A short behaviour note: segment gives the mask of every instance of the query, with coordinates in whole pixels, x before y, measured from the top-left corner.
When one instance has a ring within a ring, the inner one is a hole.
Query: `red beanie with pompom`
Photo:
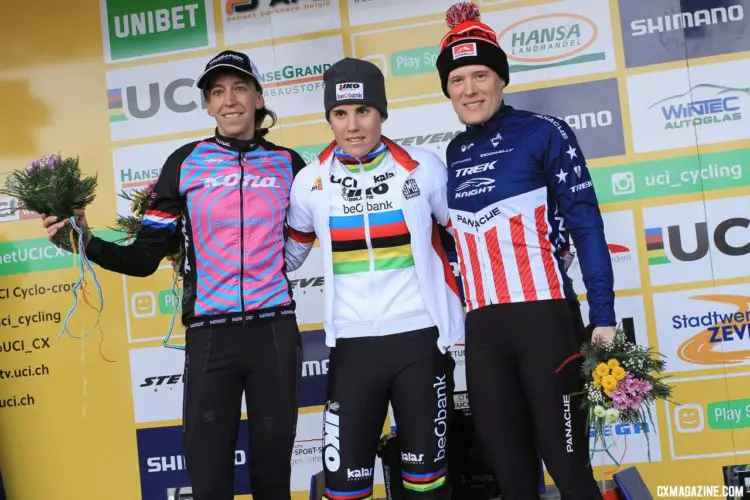
[[[495,71],[508,85],[509,81],[509,70],[507,56],[500,47],[495,32],[488,26],[480,21],[480,14],[478,6],[468,1],[453,4],[446,12],[446,22],[450,30],[443,37],[440,43],[440,53],[437,59],[436,64],[440,76],[442,91],[448,98],[447,83],[449,73],[459,67],[469,65],[484,65]]]

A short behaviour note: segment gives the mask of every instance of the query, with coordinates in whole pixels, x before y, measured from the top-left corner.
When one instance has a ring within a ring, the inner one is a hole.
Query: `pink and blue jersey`
[[[143,226],[133,247],[141,249],[122,252],[128,247],[113,248],[97,242],[92,250],[87,248],[91,259],[106,268],[133,275],[147,275],[175,245],[181,245],[186,256],[181,271],[184,277],[183,321],[189,329],[295,313],[291,288],[286,276],[284,259],[285,223],[292,181],[305,162],[296,152],[261,139],[256,141],[231,140],[218,135],[180,147],[167,159],[155,186],[155,197],[144,218]]]

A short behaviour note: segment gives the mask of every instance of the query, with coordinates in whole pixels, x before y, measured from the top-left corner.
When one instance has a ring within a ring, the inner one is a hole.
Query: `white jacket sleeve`
[[[449,218],[449,212],[447,198],[447,191],[448,171],[446,166],[440,158],[436,154],[431,154],[427,159],[430,164],[430,175],[433,183],[433,188],[430,192],[430,205],[432,210],[432,214],[441,225],[446,226]]]
[[[310,186],[305,186],[305,175],[296,175],[291,190],[289,207],[287,213],[287,236],[284,251],[287,271],[294,271],[302,265],[309,254],[316,239],[314,224],[314,219],[309,207],[307,194]]]

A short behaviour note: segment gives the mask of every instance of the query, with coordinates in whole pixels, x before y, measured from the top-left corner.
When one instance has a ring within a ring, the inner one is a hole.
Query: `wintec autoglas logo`
[[[702,314],[695,314],[695,309],[700,309],[699,305],[688,313],[675,315],[671,318],[673,329],[678,332],[685,330],[701,328],[700,330],[682,343],[677,350],[678,357],[686,362],[699,365],[736,364],[750,360],[750,349],[734,349],[738,345],[742,346],[750,345],[750,296],[730,294],[707,294],[690,296],[691,300],[735,306],[737,310],[728,312],[715,310],[709,310]]]
[[[606,54],[602,51],[594,50],[592,47],[597,40],[599,30],[594,20],[579,14],[559,13],[533,16],[514,23],[498,34],[500,45],[506,48],[511,71],[522,71],[605,60]]]
[[[202,48],[210,45],[206,6],[204,0],[193,2],[181,0],[106,0],[106,10],[109,52],[109,58],[114,61],[131,58]]]
[[[737,257],[750,254],[750,219],[742,217],[733,217],[721,221],[716,227],[711,235],[707,222],[696,222],[691,231],[688,226],[670,225],[665,228],[659,227],[645,228],[648,261],[650,266],[669,264],[672,260],[686,262],[694,262],[706,257],[711,249],[731,257]],[[686,245],[685,241],[695,241],[695,247]],[[683,235],[685,229],[694,233],[687,236]],[[744,238],[737,237],[741,231],[745,234]],[[668,243],[669,255],[667,255],[667,246],[664,242]],[[728,236],[731,230],[733,236]],[[746,243],[740,243],[740,239]]]
[[[736,88],[719,85],[702,83],[691,87],[689,91],[667,97],[656,102],[650,106],[648,110],[659,109],[662,122],[658,124],[665,130],[670,130],[711,125],[741,120],[750,95],[750,88]],[[696,95],[706,96],[696,100]]]

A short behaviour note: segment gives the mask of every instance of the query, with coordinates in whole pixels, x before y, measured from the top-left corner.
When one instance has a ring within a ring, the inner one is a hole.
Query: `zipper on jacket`
[[[244,260],[245,256],[244,251],[244,197],[243,188],[244,178],[243,155],[242,151],[238,151],[238,162],[240,169],[239,194],[240,196],[240,221],[239,225],[240,229],[240,296],[241,312],[245,313],[244,292]],[[243,327],[245,322],[243,313]]]
[[[368,261],[369,265],[368,280],[368,288],[369,292],[368,297],[374,298],[372,287],[374,268],[374,252],[372,246],[371,236],[369,222],[369,212],[367,206],[367,197],[366,193],[367,187],[362,177],[361,179],[361,192],[363,207],[363,214],[365,230],[365,239],[368,251]],[[360,169],[360,175],[365,173],[364,167],[358,157],[358,162]],[[380,311],[378,309],[371,317],[377,317]],[[374,321],[370,318],[369,323],[374,326]]]

